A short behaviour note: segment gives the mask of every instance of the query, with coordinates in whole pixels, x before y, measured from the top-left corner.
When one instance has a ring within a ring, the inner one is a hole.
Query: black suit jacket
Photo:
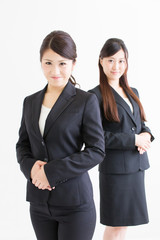
[[[149,168],[149,164],[148,157],[146,151],[142,156],[138,151],[135,145],[135,135],[144,132],[149,132],[151,135],[151,142],[154,138],[149,128],[145,126],[144,122],[141,121],[140,114],[140,110],[138,104],[134,101],[132,97],[126,93],[129,99],[133,106],[134,113],[132,113],[130,108],[128,104],[123,99],[112,87],[112,89],[115,99],[117,105],[120,122],[113,122],[107,121],[104,116],[102,98],[100,88],[100,86],[98,86],[93,89],[89,91],[95,93],[98,98],[101,109],[102,121],[104,131],[105,141],[105,147],[106,155],[104,161],[99,165],[99,170],[104,173],[113,173],[117,174],[124,173],[130,173]],[[136,89],[132,88],[132,89],[138,97],[138,93]]]
[[[92,199],[92,186],[87,171],[99,163],[104,159],[104,138],[98,102],[95,95],[75,88],[69,81],[55,104],[51,110],[47,118],[43,138],[41,135],[39,127],[39,118],[44,95],[48,86],[46,86],[43,90],[25,98],[24,102],[21,126],[19,132],[19,139],[16,145],[17,153],[17,158],[21,169],[28,181],[27,186],[27,201],[34,202],[45,202],[49,201],[52,205],[63,206],[72,206],[82,204]],[[45,172],[51,187],[56,186],[55,190],[50,191],[46,190],[40,190],[33,185],[30,179],[31,168],[37,160],[47,161],[47,163],[44,167]],[[83,143],[85,148],[82,150]]]

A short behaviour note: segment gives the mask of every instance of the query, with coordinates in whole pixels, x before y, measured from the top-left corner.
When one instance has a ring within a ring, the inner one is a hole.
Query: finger
[[[37,165],[40,167],[45,165],[46,164],[48,163],[41,161],[37,161]]]
[[[48,189],[50,191],[53,189],[49,186],[47,186],[46,189]]]
[[[37,179],[33,177],[32,182],[35,186],[35,182],[36,184]]]
[[[42,183],[41,182],[37,180],[35,184],[33,184],[37,187],[40,187],[38,186]]]
[[[42,188],[42,190],[51,190],[51,187],[44,184]]]
[[[46,188],[46,186],[44,184],[43,187],[40,189],[45,190]]]
[[[145,152],[141,149],[139,152],[141,155]]]
[[[151,142],[149,140],[148,142],[147,140],[146,145],[150,147],[151,146]]]
[[[149,149],[145,147],[144,149],[143,147],[141,153],[143,150],[143,153],[147,151]]]
[[[143,148],[139,147],[138,146],[138,150],[140,154],[143,154],[145,151]]]
[[[140,151],[140,154],[143,154],[145,152],[142,148]]]
[[[149,146],[151,145],[147,144],[142,148],[146,151],[151,147]]]
[[[43,187],[44,186],[40,183],[38,186],[38,189],[42,189]]]
[[[138,151],[141,152],[142,152],[143,148],[142,150],[142,147],[138,147]]]

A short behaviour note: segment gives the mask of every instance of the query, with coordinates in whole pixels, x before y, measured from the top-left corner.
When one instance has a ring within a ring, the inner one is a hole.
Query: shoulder
[[[95,109],[99,107],[98,99],[97,98],[95,94],[76,88],[76,92],[75,101],[74,101],[77,106],[79,106],[80,109],[84,109],[84,111],[89,110],[89,112],[93,111],[93,109]]]
[[[27,96],[26,95],[26,99],[33,99],[37,96],[43,91],[41,90],[39,91],[38,91]]]
[[[139,94],[137,89],[132,87],[131,86],[132,91],[139,97]]]
[[[46,85],[44,89],[43,87],[43,89],[29,95],[24,98],[24,103],[29,103],[33,101],[33,100],[42,96],[46,90],[46,86],[47,87]]]
[[[100,88],[100,85],[97,85],[96,87],[90,90],[89,91],[89,92],[94,93],[97,97],[99,102],[102,102],[102,96]]]
[[[97,94],[99,94],[97,93],[101,94],[100,87],[100,85],[98,85],[92,89],[87,92],[89,92]]]
[[[95,93],[94,95],[92,92],[87,92],[83,90],[76,88],[76,94],[77,98],[80,98],[82,102],[83,101],[87,101],[91,99],[92,100],[96,99]]]

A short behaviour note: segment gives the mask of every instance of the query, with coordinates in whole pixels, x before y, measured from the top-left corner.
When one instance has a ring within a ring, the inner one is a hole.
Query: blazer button
[[[132,127],[131,130],[134,131],[135,131],[135,127]]]
[[[41,142],[44,147],[45,145],[44,141],[43,140],[42,142]]]
[[[44,158],[44,161],[47,162],[48,162],[48,158]]]

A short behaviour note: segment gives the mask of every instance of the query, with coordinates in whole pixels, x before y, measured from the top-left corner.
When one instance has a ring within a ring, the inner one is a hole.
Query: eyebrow
[[[111,57],[107,57],[109,58],[116,59],[114,57],[110,56]],[[121,59],[125,59],[125,57],[123,58],[118,58]]]
[[[48,59],[44,59],[42,60],[53,62],[52,60]],[[69,60],[63,59],[61,60],[60,60],[57,62],[67,61]]]

